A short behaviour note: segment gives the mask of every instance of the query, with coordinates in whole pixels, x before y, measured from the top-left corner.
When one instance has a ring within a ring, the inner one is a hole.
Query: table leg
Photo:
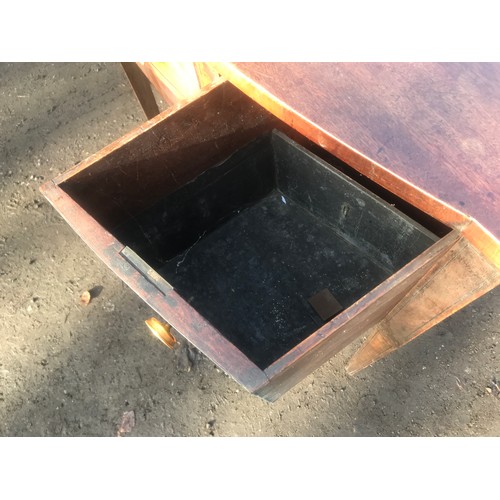
[[[462,236],[439,261],[433,270],[421,279],[409,292],[404,299],[395,306],[386,317],[368,331],[368,338],[348,363],[347,370],[350,374],[356,373],[409,342],[460,309],[489,291],[500,283],[500,271],[491,263]]]
[[[149,81],[135,62],[121,62],[122,66],[137,97],[141,106],[142,107],[147,118],[150,119],[160,113],[159,108],[155,98]]]

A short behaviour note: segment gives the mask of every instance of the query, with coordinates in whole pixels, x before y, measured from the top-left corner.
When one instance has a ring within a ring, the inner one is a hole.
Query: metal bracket
[[[168,295],[173,288],[168,282],[153,269],[129,247],[127,246],[122,249],[120,253],[141,275],[164,295]]]

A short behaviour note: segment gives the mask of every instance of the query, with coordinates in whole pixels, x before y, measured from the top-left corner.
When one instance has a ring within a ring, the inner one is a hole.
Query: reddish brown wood
[[[250,391],[254,390],[268,380],[265,374],[227,340],[195,310],[173,290],[163,293],[133,267],[120,254],[124,246],[99,224],[54,182],[50,181],[41,186],[41,191],[48,200],[82,239],[111,270],[121,279],[140,297],[180,333],[222,369]]]
[[[133,89],[140,104],[143,109],[146,116],[149,119],[159,114],[159,108],[149,82],[142,71],[138,67],[134,62],[121,62],[122,66],[126,74]]]
[[[481,230],[475,232],[472,242],[486,252],[493,251],[488,257],[499,265],[498,251],[500,228],[500,64],[447,64],[413,63],[409,64],[313,63],[227,63],[211,65],[225,77],[287,123],[381,185],[442,222],[458,229],[468,226],[470,216]]]
[[[353,305],[307,338],[296,347],[287,353],[264,371],[270,380],[255,393],[269,401],[274,401],[334,355],[365,333],[367,329],[376,324],[397,304],[420,279],[434,268],[436,262],[457,240],[459,236],[457,232],[453,232],[436,243],[430,248]]]
[[[438,261],[435,270],[422,278],[408,294],[383,319],[368,332],[369,338],[348,363],[347,371],[352,374],[361,370],[412,340],[488,291],[500,284],[500,270],[489,263],[465,238],[461,237]]]
[[[363,363],[371,362],[384,352],[411,339],[496,284],[499,272],[486,260],[500,267],[498,240],[482,226],[445,200],[432,195],[424,181],[430,166],[423,161],[432,157],[431,135],[425,135],[419,126],[431,123],[427,109],[420,116],[406,96],[395,114],[383,115],[376,121],[377,111],[390,96],[385,64],[379,68],[383,89],[369,102],[366,85],[374,92],[376,87],[371,68],[362,79],[368,82],[356,90],[354,103],[350,104],[346,93],[363,68],[347,72],[349,85],[328,92],[328,73],[316,82],[310,80],[314,72],[300,71],[293,65],[288,76],[295,79],[295,84],[277,79],[283,69],[271,70],[271,84],[281,91],[290,87],[290,95],[275,95],[260,85],[258,78],[269,81],[258,72],[267,66],[251,65],[257,80],[250,79],[235,66],[221,65],[246,95],[229,83],[218,81],[191,101],[178,100],[176,106],[155,117],[43,187],[43,193],[81,237],[112,270],[179,332],[246,388],[264,398],[273,401],[344,347],[386,318],[397,326],[409,324],[399,337],[391,322],[391,336],[378,336],[363,355]],[[140,272],[122,254],[123,247],[110,232],[114,225],[142,211],[271,128],[278,128],[302,143],[301,134],[415,206],[455,229],[406,266],[291,350],[263,372],[169,287],[160,287]],[[482,254],[467,244],[467,256],[451,275],[441,273],[440,266],[449,262],[452,248],[462,248],[466,237]],[[399,167],[381,163],[356,148],[364,146],[369,153],[373,144],[385,137],[385,159],[400,163]],[[444,173],[451,175],[456,167],[455,163],[435,169],[435,186],[444,185]],[[348,133],[350,120],[359,122],[348,137],[354,142],[347,144],[335,135],[338,131]],[[421,314],[428,296],[421,292],[428,288],[434,302],[427,318]],[[456,292],[448,293],[442,288],[455,279],[459,285]],[[406,127],[406,132],[387,140],[388,131]],[[372,136],[378,122],[390,124],[377,136]],[[408,115],[418,123],[415,134],[408,122]],[[459,177],[450,183],[450,191],[464,180]],[[467,200],[480,202],[472,189]],[[336,119],[335,105],[346,108]],[[327,126],[338,130],[323,129],[313,118]],[[397,167],[408,174],[404,177],[397,174]],[[421,88],[415,95],[425,99]],[[300,105],[309,116],[300,115]],[[422,172],[414,167],[420,160]],[[254,97],[264,108],[248,97]]]

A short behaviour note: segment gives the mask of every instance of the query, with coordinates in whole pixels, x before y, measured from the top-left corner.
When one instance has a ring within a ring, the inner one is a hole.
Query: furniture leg
[[[145,114],[148,119],[150,119],[159,114],[159,108],[150,85],[149,81],[135,62],[121,62],[122,66]]]
[[[347,372],[353,374],[363,369],[409,342],[446,318],[498,285],[500,281],[500,271],[462,236],[441,258],[433,270],[425,275],[409,292],[405,298],[394,307],[386,317],[368,331],[368,338],[359,350],[353,356],[347,366]]]

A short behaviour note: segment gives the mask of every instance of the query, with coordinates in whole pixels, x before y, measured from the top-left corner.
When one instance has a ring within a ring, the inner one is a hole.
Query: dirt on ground
[[[350,346],[272,404],[249,394],[208,359],[185,344],[171,352],[149,333],[144,322],[154,312],[106,268],[40,194],[38,186],[97,151],[146,120],[119,63],[1,63],[0,68],[0,436],[491,436],[500,436],[498,342],[500,338],[500,289],[494,290],[406,346],[352,378],[345,373],[345,366],[356,345]],[[81,293],[94,290],[89,305],[80,304]]]

